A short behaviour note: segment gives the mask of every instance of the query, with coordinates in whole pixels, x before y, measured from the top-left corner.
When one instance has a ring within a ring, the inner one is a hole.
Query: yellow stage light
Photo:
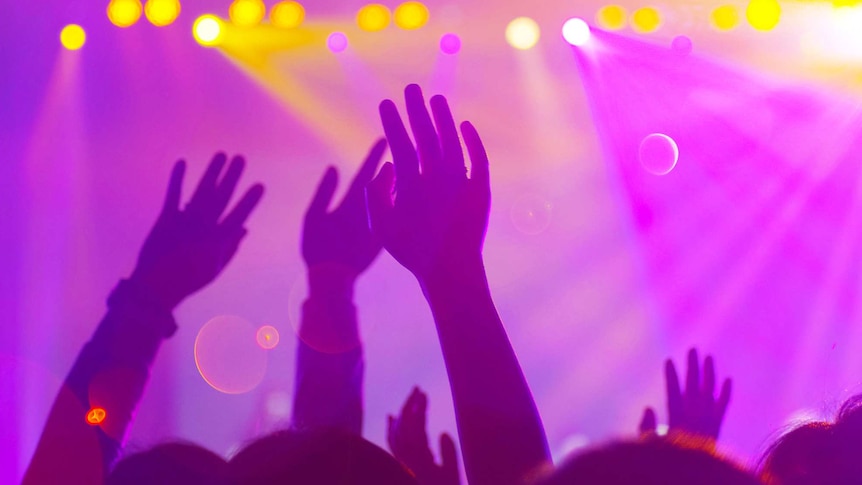
[[[773,30],[780,20],[781,8],[779,4],[776,0],[751,0],[746,9],[746,17],[750,25],[757,30],[764,31]]]
[[[304,7],[299,3],[295,1],[282,1],[275,5],[270,12],[270,20],[272,25],[281,28],[296,28],[303,22],[305,14]]]
[[[219,44],[223,37],[224,32],[223,21],[214,15],[206,14],[197,18],[193,25],[193,35],[198,43],[205,46],[213,46]]]
[[[147,0],[145,7],[145,13],[147,18],[153,25],[161,27],[172,24],[180,14],[181,6],[179,0]]]
[[[128,27],[135,24],[140,18],[143,9],[139,0],[111,0],[108,5],[107,10],[107,15],[109,19],[115,26],[122,27]]]
[[[661,26],[661,19],[659,11],[652,7],[644,7],[635,11],[632,17],[632,23],[635,31],[641,33],[650,33],[655,31]]]
[[[711,23],[714,28],[720,31],[728,31],[733,29],[739,24],[739,14],[736,7],[733,5],[723,5],[713,10],[711,14]]]
[[[535,46],[539,40],[540,34],[540,29],[537,23],[532,19],[528,17],[520,17],[513,20],[508,24],[505,32],[505,36],[508,43],[513,47],[520,50],[526,50]]]
[[[234,0],[230,6],[229,11],[229,16],[231,20],[235,25],[243,27],[250,27],[259,24],[265,16],[266,12],[266,6],[262,0]]]
[[[627,14],[625,8],[619,5],[608,5],[601,8],[596,15],[596,20],[600,27],[610,30],[618,30],[625,27]]]
[[[370,4],[361,8],[358,13],[356,21],[359,27],[363,30],[372,32],[376,31],[380,31],[388,27],[391,20],[391,15],[390,11],[386,6],[379,4]]]
[[[421,28],[428,22],[430,14],[427,8],[423,3],[415,1],[409,1],[403,3],[396,8],[394,16],[396,25],[401,28],[407,30],[412,30]]]
[[[76,24],[69,24],[63,28],[60,34],[60,40],[62,45],[69,50],[78,50],[86,43],[86,34],[83,28]]]

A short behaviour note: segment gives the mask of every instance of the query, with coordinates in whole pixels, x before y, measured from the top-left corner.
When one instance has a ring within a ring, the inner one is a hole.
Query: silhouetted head
[[[371,485],[375,484],[398,485],[415,485],[415,480],[396,459],[384,450],[357,435],[337,430],[292,431],[288,430],[274,433],[259,439],[244,448],[230,460],[230,477],[234,483],[310,485]]]
[[[862,395],[857,395],[847,400],[842,406],[834,423],[821,421],[806,423],[785,434],[769,447],[761,461],[760,472],[764,481],[781,485],[812,484],[859,483],[862,479]]]
[[[561,465],[541,485],[570,485],[574,484],[597,485],[630,484],[655,485],[687,485],[691,484],[710,485],[752,485],[761,484],[758,479],[733,463],[716,455],[703,446],[689,446],[676,440],[657,438],[649,438],[635,441],[618,441],[574,455]]]
[[[189,484],[212,485],[226,485],[228,464],[222,457],[200,446],[186,443],[172,443],[157,446],[147,451],[128,456],[117,464],[107,478],[106,485],[142,485],[146,484],[183,485]]]

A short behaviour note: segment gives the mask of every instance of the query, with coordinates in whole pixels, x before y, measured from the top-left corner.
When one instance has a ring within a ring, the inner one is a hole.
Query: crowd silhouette
[[[234,256],[247,232],[244,226],[265,193],[262,185],[256,183],[228,210],[246,164],[242,157],[216,153],[186,205],[181,205],[185,161],[175,163],[162,210],[143,244],[132,276],[120,281],[107,300],[108,311],[76,360],[54,402],[23,483],[30,484],[387,484],[456,485],[462,482],[459,460],[469,484],[735,484],[764,483],[784,485],[862,483],[862,398],[849,399],[833,422],[809,422],[787,432],[772,444],[757,466],[747,466],[721,454],[716,444],[731,395],[730,378],[718,385],[713,357],[701,360],[695,348],[688,353],[684,389],[672,360],[665,363],[668,431],[659,434],[657,411],[646,407],[637,433],[583,450],[553,465],[541,419],[490,292],[482,255],[491,204],[490,161],[475,126],[466,121],[457,126],[444,96],[434,96],[427,103],[417,84],[405,88],[407,124],[392,100],[379,104],[384,138],[374,143],[339,204],[332,206],[340,175],[332,166],[326,170],[307,209],[302,228],[301,249],[309,282],[298,334],[291,427],[255,439],[228,459],[195,444],[178,441],[133,454],[123,454],[123,446],[160,346],[175,333],[174,308],[217,278]],[[418,387],[411,390],[398,415],[388,417],[388,451],[362,438],[364,354],[354,298],[355,283],[384,249],[415,277],[433,315],[451,389],[459,441],[443,433],[436,454],[426,431],[427,395]],[[97,407],[106,413],[95,426],[83,418]],[[388,146],[392,161],[380,165]]]

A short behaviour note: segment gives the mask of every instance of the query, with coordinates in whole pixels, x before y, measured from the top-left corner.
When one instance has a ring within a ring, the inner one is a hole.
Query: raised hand
[[[468,122],[461,123],[461,130],[471,161],[471,173],[468,177],[458,132],[444,96],[433,96],[430,102],[433,122],[426,107],[421,90],[417,85],[409,85],[405,91],[407,112],[416,145],[411,140],[394,103],[388,99],[380,104],[380,117],[392,152],[394,165],[386,163],[367,189],[368,207],[372,229],[381,239],[384,247],[421,281],[433,276],[436,270],[445,271],[464,264],[481,263],[481,254],[490,208],[490,192],[488,158],[475,128]]]
[[[399,417],[388,416],[387,440],[392,454],[414,473],[420,485],[458,485],[460,481],[457,460],[457,453],[454,442],[448,434],[442,434],[440,439],[441,463],[437,464],[430,449],[426,430],[427,396],[419,388],[415,388],[404,403]]]
[[[731,396],[731,379],[725,379],[718,397],[714,396],[716,383],[713,357],[707,356],[704,362],[703,374],[701,376],[699,359],[696,349],[692,348],[688,354],[688,358],[685,393],[681,391],[679,379],[673,362],[669,359],[665,362],[665,373],[667,389],[667,400],[670,431],[679,431],[717,440],[723,418]],[[640,426],[641,433],[655,432],[656,427],[656,416],[653,408],[646,408]]]
[[[185,169],[185,161],[178,161],[174,166],[161,213],[143,246],[131,279],[146,288],[154,300],[168,310],[172,310],[182,300],[213,281],[235,254],[241,240],[247,232],[243,224],[263,196],[263,186],[257,183],[247,191],[233,209],[226,216],[222,217],[236,188],[245,165],[244,159],[238,155],[232,159],[223,177],[219,177],[227,163],[227,155],[220,153],[215,155],[185,208],[180,210],[181,190]]]
[[[386,147],[386,139],[381,139],[375,143],[359,170],[340,205],[333,212],[327,212],[338,183],[338,173],[334,167],[329,167],[325,173],[307,210],[304,222],[302,241],[302,254],[307,266],[313,268],[323,265],[336,265],[352,274],[354,278],[364,271],[378,255],[381,249],[380,241],[370,232],[364,192],[365,186],[372,180]]]

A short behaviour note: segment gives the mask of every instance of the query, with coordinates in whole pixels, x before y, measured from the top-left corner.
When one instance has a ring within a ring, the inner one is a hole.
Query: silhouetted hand
[[[678,376],[672,360],[668,359],[665,364],[665,371],[670,431],[680,431],[717,440],[723,418],[729,402],[731,393],[731,379],[725,379],[718,398],[715,397],[715,376],[714,363],[711,355],[705,358],[702,380],[700,371],[697,351],[693,347],[688,354],[688,359],[685,394],[681,392]],[[656,417],[654,409],[647,407],[640,425],[641,433],[655,432],[656,427]]]
[[[380,115],[393,157],[394,165],[386,163],[367,189],[368,207],[372,229],[395,259],[422,281],[439,271],[481,261],[481,254],[490,208],[490,187],[487,155],[475,128],[468,122],[461,123],[461,130],[471,161],[471,178],[467,178],[464,156],[456,127],[445,98],[439,95],[432,98],[430,104],[434,119],[433,124],[418,85],[409,85],[405,91],[407,111],[416,146],[411,141],[396,107],[390,99],[380,104]],[[396,197],[393,202],[393,183]]]
[[[231,212],[222,218],[244,168],[245,163],[243,157],[237,156],[232,159],[223,177],[219,177],[227,161],[226,155],[220,153],[215,155],[185,209],[179,209],[185,165],[185,161],[178,161],[173,168],[163,208],[154,226],[143,245],[131,279],[138,282],[150,292],[152,297],[168,310],[172,310],[182,300],[213,281],[235,254],[241,240],[246,233],[244,223],[263,195],[263,185],[256,184],[246,192]]]
[[[404,404],[398,418],[388,417],[387,439],[393,455],[414,473],[420,485],[458,485],[460,481],[457,460],[457,453],[454,442],[448,434],[442,434],[440,439],[441,457],[441,465],[437,464],[430,449],[426,429],[427,395],[417,388],[414,389]]]
[[[338,183],[338,173],[334,167],[329,167],[325,173],[307,210],[304,222],[302,241],[302,252],[306,265],[310,268],[321,265],[336,264],[350,271],[354,277],[362,273],[378,255],[381,249],[380,241],[372,234],[369,225],[364,190],[373,177],[386,148],[386,139],[381,139],[376,142],[354,178],[348,191],[340,205],[332,212],[327,212]]]

